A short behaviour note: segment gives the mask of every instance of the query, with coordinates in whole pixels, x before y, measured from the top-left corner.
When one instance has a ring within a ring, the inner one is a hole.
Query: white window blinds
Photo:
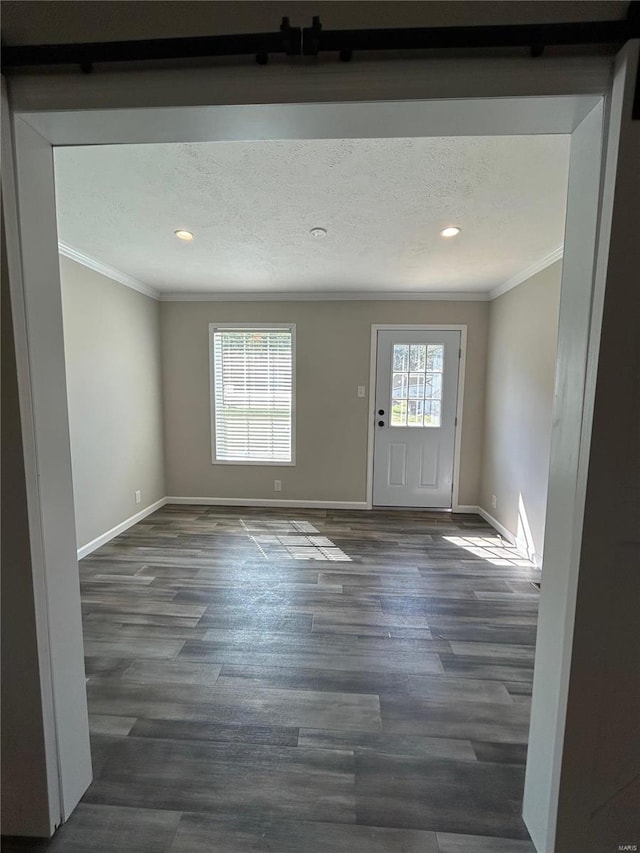
[[[213,388],[215,436],[215,460],[223,462],[292,463],[293,365],[293,328],[254,328],[212,328]]]

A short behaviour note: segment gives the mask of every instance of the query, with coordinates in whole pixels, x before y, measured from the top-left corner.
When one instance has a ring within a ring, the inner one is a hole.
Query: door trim
[[[374,450],[375,393],[377,366],[377,331],[460,331],[460,343],[461,353],[458,366],[458,389],[456,413],[456,424],[454,448],[453,473],[452,512],[468,512],[469,508],[459,504],[459,487],[460,461],[465,372],[468,324],[372,324],[371,329],[368,415],[369,415],[367,446],[367,479],[366,492],[367,508],[373,508],[373,472]]]
[[[80,86],[76,74],[11,75],[10,108],[15,147],[25,179],[38,168],[38,181],[17,182],[18,202],[27,201],[28,210],[20,224],[13,210],[7,238],[31,263],[16,284],[29,322],[16,327],[17,349],[28,356],[39,342],[31,324],[39,328],[52,296],[60,300],[57,265],[34,263],[44,244],[48,260],[56,237],[55,218],[36,216],[53,185],[53,174],[24,142],[24,125],[30,125],[50,146],[169,141],[212,141],[219,138],[263,139],[265,133],[292,134],[291,138],[345,137],[345,124],[336,120],[336,102],[350,100],[347,117],[354,122],[352,135],[372,136],[374,124],[382,128],[379,135],[399,135],[398,124],[385,122],[379,102],[397,99],[423,111],[401,123],[406,136],[479,134],[485,126],[489,135],[573,133],[587,115],[611,101],[616,108],[611,124],[590,125],[589,137],[583,134],[578,147],[572,135],[570,156],[605,180],[605,190],[613,188],[618,156],[617,136],[626,129],[620,122],[618,79],[612,89],[612,57],[540,57],[533,66],[525,59],[414,60],[410,77],[404,64],[370,61],[337,67],[320,65],[293,76],[285,65],[257,77],[251,67],[163,70],[160,86],[157,70],[136,72],[134,77],[116,72],[85,76]],[[591,326],[581,323],[562,352],[562,375],[572,378],[572,404],[569,410],[562,399],[557,413],[563,435],[554,440],[560,449],[568,440],[578,451],[552,462],[556,499],[566,498],[566,510],[575,520],[553,562],[562,604],[553,604],[553,585],[542,595],[540,613],[551,625],[560,605],[562,619],[553,650],[536,654],[536,674],[551,687],[553,703],[543,708],[535,689],[531,728],[547,746],[534,768],[530,748],[525,791],[525,821],[540,851],[554,845],[556,815],[560,804],[559,787],[580,551],[593,413],[594,379],[598,364],[602,311],[594,310]],[[45,603],[54,622],[63,624],[69,636],[69,616],[75,619],[76,601],[50,595],[62,563],[48,561],[61,536],[75,542],[73,524],[43,525],[42,514],[51,511],[51,488],[71,497],[71,475],[56,479],[51,464],[41,464],[40,447],[23,423],[24,450],[30,491],[29,522],[33,537],[44,541],[42,553],[33,558],[33,573],[47,593]],[[566,261],[579,266],[584,295],[601,309],[607,270],[611,216],[604,215],[598,240],[592,234],[574,244]],[[26,363],[27,377],[40,379],[44,368],[64,364],[63,353],[50,336]],[[50,753],[63,781],[78,770],[68,743],[63,737]],[[67,454],[63,433],[47,431],[46,460]],[[43,384],[33,382],[34,426],[40,427]],[[70,667],[59,665],[59,654],[52,654],[49,671],[55,685]],[[617,59],[636,63],[638,41],[631,41]],[[281,110],[284,102],[298,106],[295,122]],[[68,729],[63,713],[52,724],[57,735]],[[29,390],[19,372],[21,411]],[[569,309],[580,295],[572,278]],[[578,207],[585,193],[577,185],[573,208]],[[604,143],[608,155],[606,174],[599,154]],[[52,652],[57,652],[61,637],[52,632]],[[202,105],[214,92],[218,107]],[[623,272],[618,265],[610,273],[617,282]],[[73,707],[74,697],[62,693],[66,705]],[[602,214],[603,198],[598,197],[596,214]],[[364,115],[357,101],[366,101],[369,108]],[[547,532],[545,551],[554,538]],[[328,119],[321,104],[331,106]],[[578,489],[569,489],[577,475]],[[266,104],[268,121],[261,114]]]

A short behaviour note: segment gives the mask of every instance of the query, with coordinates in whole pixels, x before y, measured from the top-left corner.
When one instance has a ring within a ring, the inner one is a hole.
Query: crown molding
[[[58,248],[60,254],[113,280],[148,297],[158,300],[160,296],[158,291],[149,285],[124,273],[117,269],[79,251],[65,243],[59,241]]]
[[[543,270],[563,257],[564,246],[562,245],[528,267],[517,273],[501,284],[490,290],[486,297],[490,300],[494,300]]]
[[[314,301],[481,301],[488,301],[489,293],[482,291],[473,292],[463,291],[442,292],[444,291],[396,292],[390,291],[364,292],[327,291],[279,292],[173,292],[160,292],[158,299],[164,302],[222,302]]]
[[[146,296],[162,302],[230,302],[313,301],[439,301],[443,302],[464,301],[484,302],[494,300],[543,270],[563,257],[563,245],[489,291],[423,291],[409,292],[379,291],[375,292],[357,291],[247,292],[234,291],[206,292],[178,291],[161,291],[59,241],[58,246],[60,254]]]

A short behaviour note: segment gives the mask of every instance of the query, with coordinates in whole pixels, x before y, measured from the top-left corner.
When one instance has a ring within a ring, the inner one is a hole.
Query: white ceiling
[[[56,148],[55,158],[59,237],[63,244],[144,284],[166,293],[357,293],[486,292],[500,286],[557,250],[563,240],[569,153],[569,135],[279,141],[125,145]],[[462,235],[445,241],[438,232],[449,223],[462,226]],[[173,237],[175,229],[189,229],[196,237],[188,244]],[[319,241],[308,234],[315,225],[328,229],[327,237]]]

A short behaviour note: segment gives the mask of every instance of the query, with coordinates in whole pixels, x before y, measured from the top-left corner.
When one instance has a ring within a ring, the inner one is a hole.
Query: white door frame
[[[369,417],[367,447],[367,475],[366,498],[368,508],[373,508],[373,472],[375,437],[375,418],[376,402],[375,395],[377,371],[377,331],[460,331],[460,341],[461,354],[458,363],[458,385],[453,470],[452,512],[476,512],[478,507],[460,507],[459,502],[459,486],[461,439],[463,424],[463,406],[468,324],[371,324],[369,390]]]
[[[55,214],[52,145],[222,140],[572,133],[590,115],[594,116],[574,157],[590,164],[593,174],[614,182],[617,162],[616,139],[607,122],[613,82],[611,57],[578,59],[405,60],[392,63],[369,61],[340,66],[330,63],[298,68],[226,69],[15,76],[9,86],[15,164],[2,157],[3,185],[16,188],[17,211],[6,207],[8,252],[20,262],[9,265],[25,458],[34,583],[43,596],[36,616],[41,643],[49,642],[49,655],[43,657],[43,710],[47,723],[46,751],[60,781],[61,798],[49,817],[51,830],[69,815],[91,777],[78,586]],[[562,486],[570,491],[570,546],[560,547],[545,536],[545,561],[555,550],[554,570],[560,579],[568,623],[562,638],[563,655],[571,659],[571,615],[575,610],[585,494],[570,484],[581,481],[588,464],[601,317],[597,309],[605,289],[610,221],[601,225],[602,194],[597,194],[596,220],[565,255],[563,281],[570,284],[565,312],[570,312],[581,282],[581,311],[574,324],[571,345],[559,349],[558,373],[571,378],[572,418],[557,410],[573,453],[556,458],[558,484],[550,484],[550,498],[558,498]],[[552,768],[542,768],[525,817],[538,838],[554,836],[568,676],[552,672],[556,719],[546,738],[553,745]],[[536,661],[536,673],[541,683],[558,650]],[[540,615],[551,604],[543,589]],[[579,206],[580,186],[575,186],[574,209]],[[603,146],[610,159],[603,173]],[[637,55],[637,42],[628,48]]]

